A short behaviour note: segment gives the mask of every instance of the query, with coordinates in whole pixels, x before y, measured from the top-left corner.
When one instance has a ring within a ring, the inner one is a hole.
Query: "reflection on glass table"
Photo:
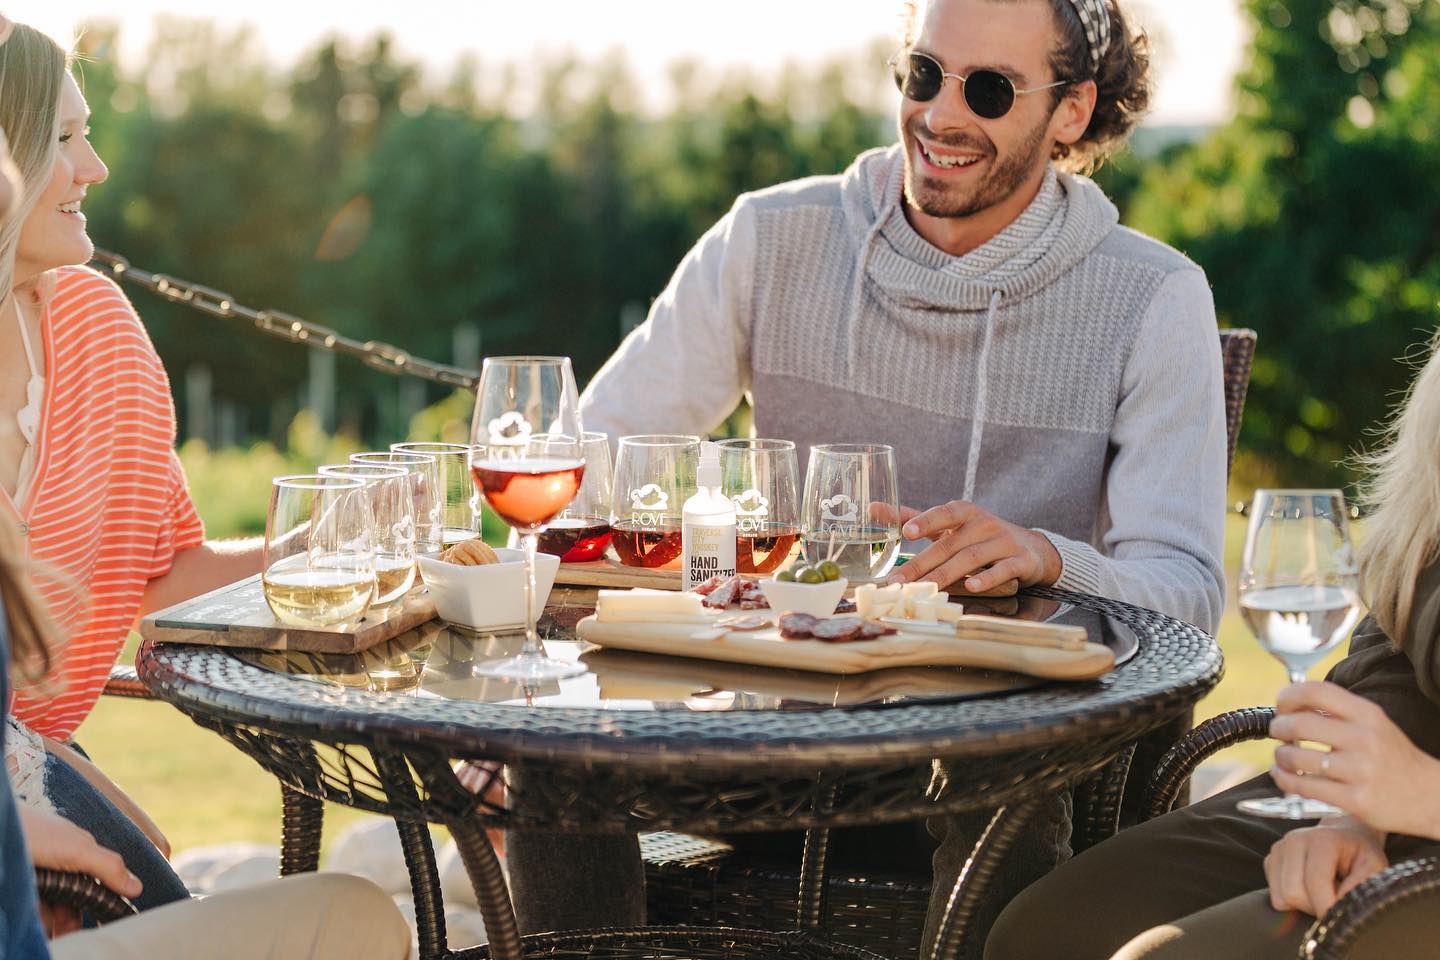
[[[1048,682],[1012,673],[956,667],[905,667],[845,676],[604,649],[574,639],[573,626],[591,608],[584,602],[567,603],[576,591],[557,591],[539,627],[549,657],[579,663],[586,671],[576,676],[526,686],[472,675],[475,663],[519,651],[523,633],[478,633],[435,620],[364,653],[350,655],[250,651],[239,655],[265,668],[322,682],[367,689],[375,693],[551,708],[597,708],[639,711],[811,710],[829,707],[880,706],[924,700],[961,700],[1032,689]],[[1092,641],[1110,646],[1121,663],[1136,651],[1135,635],[1125,626],[1090,612],[1032,598],[1001,598],[984,603],[986,614],[1084,626]]]

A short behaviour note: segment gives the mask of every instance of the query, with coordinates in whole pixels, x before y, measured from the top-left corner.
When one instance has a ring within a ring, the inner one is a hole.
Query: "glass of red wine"
[[[519,655],[480,663],[474,669],[475,675],[510,679],[527,684],[581,674],[585,668],[578,663],[547,658],[536,631],[535,563],[539,534],[576,498],[585,473],[577,393],[570,360],[562,357],[503,357],[484,360],[472,426],[471,471],[476,489],[498,515],[518,533],[524,556],[525,641]]]
[[[588,431],[583,434],[581,446],[586,468],[580,489],[572,503],[553,519],[539,536],[538,547],[540,552],[559,556],[562,563],[579,563],[596,561],[603,558],[611,540],[610,509],[613,477],[608,437],[605,433]],[[552,438],[567,446],[574,440],[558,435],[540,434],[536,439],[542,453]]]

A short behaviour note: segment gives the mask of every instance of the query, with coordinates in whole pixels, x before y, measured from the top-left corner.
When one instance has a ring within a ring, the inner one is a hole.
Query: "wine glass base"
[[[1236,806],[1239,811],[1251,815],[1270,819],[1289,820],[1311,820],[1340,815],[1345,812],[1330,804],[1307,798],[1268,797],[1247,799],[1238,802]]]
[[[587,668],[583,665],[572,661],[553,659],[543,654],[523,654],[511,657],[483,661],[475,665],[472,671],[473,676],[505,679],[526,683],[567,678],[584,674]]]

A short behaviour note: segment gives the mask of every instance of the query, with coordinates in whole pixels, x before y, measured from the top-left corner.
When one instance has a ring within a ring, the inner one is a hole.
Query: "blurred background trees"
[[[639,113],[624,60],[535,66],[499,85],[476,83],[474,62],[436,86],[380,36],[363,42],[327,41],[287,72],[266,65],[246,35],[222,35],[205,23],[171,22],[137,72],[122,70],[109,56],[115,28],[93,26],[86,36],[84,73],[99,148],[113,174],[86,206],[96,242],[144,267],[228,290],[249,306],[280,308],[358,337],[388,340],[431,359],[472,365],[482,353],[567,352],[587,379],[645,310],[693,241],[745,191],[802,175],[838,173],[862,150],[894,141],[882,44],[865,57],[807,72],[787,67],[776,81],[708,77],[693,63],[672,70],[673,105],[660,117]],[[1259,329],[1260,346],[1242,438],[1241,482],[1344,482],[1351,474],[1340,461],[1361,442],[1409,378],[1398,358],[1435,329],[1440,274],[1440,0],[1246,0],[1256,30],[1233,121],[1200,135],[1144,130],[1135,149],[1099,173],[1127,223],[1175,245],[1206,267],[1223,323]],[[269,341],[238,325],[201,317],[132,290],[175,382],[184,435],[222,445],[266,438],[284,449],[297,411],[318,405],[319,428],[377,442],[404,433],[418,412],[446,397],[441,387],[390,379],[344,359],[329,368],[300,347]],[[517,88],[539,98],[523,112],[512,105]]]

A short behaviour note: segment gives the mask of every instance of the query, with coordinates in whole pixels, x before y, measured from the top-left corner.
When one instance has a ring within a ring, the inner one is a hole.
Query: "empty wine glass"
[[[802,543],[806,563],[815,564],[831,558],[840,566],[841,576],[853,582],[884,578],[893,567],[899,551],[900,535],[896,469],[893,448],[883,444],[836,444],[811,447],[805,480],[802,525]]]
[[[357,479],[319,475],[297,475],[274,478],[267,515],[262,586],[267,603],[279,620],[292,626],[318,628],[356,621],[365,613],[374,595],[375,578],[371,515],[364,493],[364,483]]]
[[[443,499],[440,484],[440,464],[435,456],[401,451],[386,452],[367,452],[351,454],[349,458],[351,463],[398,467],[407,471],[411,477],[410,492],[414,501],[415,539],[414,553],[418,556],[434,556],[443,550]]]
[[[363,494],[371,514],[376,588],[372,606],[384,606],[403,598],[413,584],[416,574],[414,501],[412,492],[413,480],[411,474],[402,467],[369,464],[347,463],[320,466],[318,472],[322,475],[357,479],[364,484]]]
[[[799,535],[798,466],[795,443],[784,440],[762,439],[730,439],[719,441],[722,492],[734,503],[736,512],[736,570],[745,574],[770,574],[786,561]]]
[[[390,445],[390,451],[433,456],[436,461],[441,504],[442,548],[479,536],[480,531],[480,515],[477,502],[478,495],[474,487],[469,464],[470,445],[466,444],[439,442],[399,442]]]
[[[1239,581],[1239,605],[1244,620],[1263,648],[1283,663],[1291,683],[1303,683],[1309,670],[1347,637],[1359,616],[1358,571],[1348,525],[1345,497],[1337,490],[1258,490],[1252,503]],[[1291,820],[1315,819],[1343,812],[1329,804],[1295,795],[1241,800],[1237,805],[1242,812],[1269,818]]]
[[[535,557],[540,532],[576,497],[585,474],[577,393],[569,358],[550,357],[487,358],[483,364],[472,428],[471,470],[475,486],[498,516],[519,533],[524,556],[524,605],[527,631],[520,655],[480,663],[473,669],[477,675],[501,677],[529,684],[584,673],[583,664],[548,659],[537,635],[533,600],[535,591]],[[547,439],[537,443],[535,434],[549,434]]]
[[[616,459],[611,513],[613,545],[621,564],[634,567],[657,568],[679,560],[682,548],[682,513],[685,500],[695,493],[700,444],[699,437],[688,435],[637,435],[620,438]]]

